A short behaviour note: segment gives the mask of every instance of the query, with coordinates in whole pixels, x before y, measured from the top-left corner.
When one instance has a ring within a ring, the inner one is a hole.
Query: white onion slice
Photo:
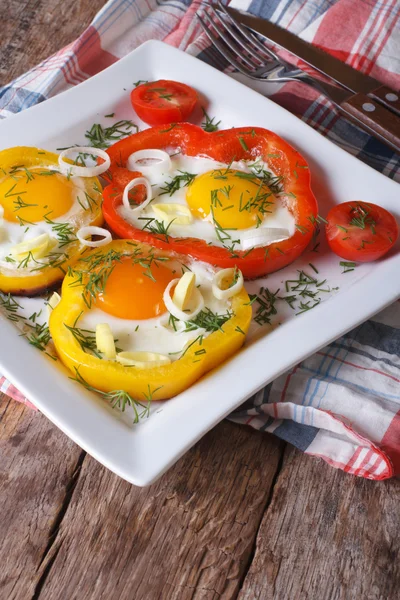
[[[142,351],[138,351],[134,352],[121,352],[116,355],[116,360],[123,365],[128,366],[132,366],[144,369],[147,369],[162,366],[171,363],[171,359],[168,356],[157,353],[148,352]]]
[[[47,307],[48,315],[50,315],[53,309],[58,305],[61,300],[61,296],[56,292],[54,292],[47,302]]]
[[[123,197],[122,201],[124,206],[132,213],[139,213],[151,202],[152,198],[152,189],[149,181],[144,177],[138,177],[129,182],[126,186],[123,193]],[[139,185],[145,185],[147,195],[146,200],[134,207],[130,204],[129,199],[129,191]]]
[[[100,175],[110,168],[111,161],[109,155],[103,150],[91,147],[82,147],[78,146],[69,148],[61,152],[58,158],[58,162],[60,167],[61,172],[65,175],[69,175],[79,177],[94,177]],[[65,162],[63,158],[68,158],[69,155],[76,153],[75,152],[89,154],[101,158],[105,161],[101,165],[97,165],[89,167],[72,164]]]
[[[147,176],[151,175],[156,176],[167,174],[171,168],[171,160],[168,153],[159,149],[146,149],[137,151],[130,155],[127,161],[127,168],[131,171],[138,171]],[[148,165],[142,164],[138,161],[146,160],[147,159],[158,161]]]
[[[78,230],[77,235],[78,239],[82,245],[95,248],[100,247],[106,245],[111,242],[112,238],[111,233],[107,230],[103,228],[94,226],[85,226]],[[90,240],[86,239],[91,236],[103,236],[103,239],[95,241]]]
[[[219,300],[226,300],[234,296],[242,290],[244,283],[242,272],[238,269],[232,268],[226,268],[216,273],[212,285],[212,291],[214,296]],[[229,278],[233,279],[236,271],[237,277],[237,281],[230,287],[226,289],[223,289],[220,287],[224,279]]]
[[[200,291],[196,287],[193,291],[193,298],[196,304],[195,309],[190,312],[183,311],[178,308],[173,301],[170,294],[171,289],[181,280],[177,278],[171,281],[166,288],[164,292],[163,297],[164,303],[168,311],[176,318],[183,321],[188,321],[194,319],[204,307],[204,299]]]
[[[270,244],[274,242],[284,241],[290,237],[290,233],[288,229],[282,228],[277,228],[261,227],[263,228],[254,229],[244,232],[240,235],[241,243],[241,249],[245,251],[251,248],[262,247]]]
[[[158,204],[153,204],[152,209],[158,218],[167,225],[171,224],[174,225],[187,225],[193,222],[193,217],[191,212],[189,208],[182,204],[170,203]]]
[[[26,240],[11,247],[10,252],[11,255],[19,260],[31,253],[34,259],[43,258],[48,252],[53,243],[48,233],[43,233],[38,236]]]

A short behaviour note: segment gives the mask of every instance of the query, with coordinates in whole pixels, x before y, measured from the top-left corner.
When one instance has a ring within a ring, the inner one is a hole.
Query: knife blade
[[[327,76],[340,85],[357,94],[363,94],[373,98],[396,114],[400,116],[400,92],[383,85],[377,80],[354,69],[338,59],[298,37],[292,33],[266,20],[236,10],[228,6],[224,8],[233,18],[262,35],[269,41],[288,51],[322,74]]]

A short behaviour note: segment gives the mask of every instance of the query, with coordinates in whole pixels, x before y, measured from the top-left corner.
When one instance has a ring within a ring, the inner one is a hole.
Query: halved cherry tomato
[[[158,80],[158,81],[142,84],[135,88],[131,93],[131,102],[134,109],[138,116],[145,122],[150,125],[161,125],[185,121],[193,111],[197,102],[197,94],[194,89],[182,83],[169,80]]]
[[[383,208],[377,205],[360,201],[353,201],[340,204],[331,209],[327,216],[326,235],[331,250],[339,256],[347,260],[361,262],[369,262],[378,259],[388,252],[396,242],[398,235],[398,225],[392,214]]]

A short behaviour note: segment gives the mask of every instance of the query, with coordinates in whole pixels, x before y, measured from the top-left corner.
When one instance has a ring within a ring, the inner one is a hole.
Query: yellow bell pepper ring
[[[146,245],[126,240],[115,240],[107,246],[88,253],[76,264],[74,270],[65,277],[62,288],[61,300],[52,311],[49,322],[50,332],[58,354],[61,360],[74,375],[83,380],[90,386],[105,393],[122,390],[139,401],[147,397],[150,382],[154,400],[165,400],[174,396],[188,388],[203,375],[236,353],[243,344],[252,319],[252,311],[248,295],[244,287],[229,301],[230,318],[222,325],[222,329],[197,338],[183,350],[179,358],[166,364],[159,364],[143,369],[139,367],[123,364],[116,360],[108,360],[85,351],[71,330],[78,325],[80,317],[95,304],[97,309],[103,304],[98,303],[99,298],[88,293],[97,285],[96,274],[104,280],[109,281],[107,269],[113,270],[113,256],[119,264],[126,256],[145,266],[147,261],[157,265],[157,260],[169,257],[172,261],[184,264],[187,259],[158,250]],[[107,283],[100,293],[107,296]],[[130,297],[140,296],[140,289]],[[152,270],[157,278],[157,266]],[[127,330],[130,323],[127,319]],[[175,276],[171,273],[171,279]]]
[[[101,209],[102,201],[101,185],[96,177],[73,178],[60,173],[57,154],[32,147],[15,147],[0,151],[0,251],[7,247],[0,255],[0,291],[17,295],[35,296],[53,287],[62,280],[69,266],[73,265],[85,249],[76,236],[78,230],[83,226],[100,225],[104,222]],[[13,238],[19,242],[12,244]]]

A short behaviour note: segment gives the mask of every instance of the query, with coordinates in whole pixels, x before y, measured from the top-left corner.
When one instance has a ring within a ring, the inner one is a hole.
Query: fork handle
[[[340,107],[345,114],[349,115],[365,129],[380,139],[398,153],[400,153],[400,118],[386,109],[373,99],[361,93],[352,96],[341,103]]]
[[[395,113],[400,116],[400,92],[397,92],[390,88],[382,85],[369,93],[369,96],[377,100]]]

